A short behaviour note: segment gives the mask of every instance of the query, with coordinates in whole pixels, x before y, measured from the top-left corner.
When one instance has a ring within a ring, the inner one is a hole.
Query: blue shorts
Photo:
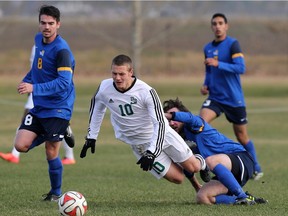
[[[230,159],[232,163],[232,167],[231,171],[233,175],[234,175],[236,179],[242,187],[246,184],[248,180],[252,178],[254,171],[254,163],[253,159],[250,154],[246,151],[242,152],[240,152],[231,154],[227,154]]]
[[[230,158],[232,164],[232,168],[231,171],[234,176],[238,182],[241,186],[242,187],[246,184],[248,180],[252,178],[254,171],[254,163],[253,159],[250,154],[246,151],[242,151],[244,152],[231,153],[226,155]],[[217,180],[218,179],[216,175],[213,179]]]
[[[40,136],[44,137],[44,140],[53,142],[62,141],[63,138],[66,130],[69,125],[69,121],[64,119],[58,118],[38,118],[30,113],[28,113],[25,117],[19,128],[20,129],[25,129],[33,132]]]
[[[224,113],[228,121],[234,124],[242,125],[243,124],[247,124],[248,122],[247,118],[246,107],[233,107],[217,102],[213,100],[207,99],[207,101],[206,99],[202,105],[202,108],[207,108],[214,111],[216,113],[217,117]]]

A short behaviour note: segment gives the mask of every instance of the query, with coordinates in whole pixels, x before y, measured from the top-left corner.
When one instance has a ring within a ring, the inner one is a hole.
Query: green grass
[[[151,175],[140,170],[129,146],[116,140],[107,115],[104,120],[98,141],[95,155],[88,153],[86,159],[80,159],[79,155],[86,131],[88,120],[88,111],[91,98],[99,83],[98,79],[76,81],[77,91],[77,97],[72,122],[72,127],[76,137],[76,146],[74,151],[77,162],[75,166],[64,166],[63,191],[75,190],[84,194],[88,203],[88,210],[87,215],[105,216],[150,215],[164,216],[185,215],[222,215],[261,215],[266,216],[287,214],[287,168],[288,160],[287,156],[288,106],[287,81],[281,81],[274,83],[269,80],[258,82],[251,81],[244,82],[249,121],[248,127],[250,136],[255,143],[259,160],[262,164],[265,175],[260,181],[249,181],[245,187],[251,193],[269,199],[269,205],[243,206],[230,206],[218,205],[212,206],[196,205],[195,200],[195,192],[187,180],[181,185],[171,184],[164,180],[157,180]],[[22,154],[20,164],[16,165],[0,160],[0,185],[1,189],[0,210],[0,216],[29,216],[33,215],[46,216],[58,215],[57,204],[42,202],[40,196],[49,191],[49,183],[46,158],[43,145],[26,154]],[[1,151],[7,152],[11,150],[15,131],[20,121],[26,97],[18,95],[15,90],[18,82],[18,78],[0,78],[0,135]],[[204,99],[199,93],[200,81],[178,80],[173,84],[173,79],[159,82],[142,78],[157,89],[162,101],[171,98],[179,97],[193,112],[197,113]],[[213,122],[213,126],[234,139],[231,126],[223,116]],[[61,149],[61,157],[64,149]]]

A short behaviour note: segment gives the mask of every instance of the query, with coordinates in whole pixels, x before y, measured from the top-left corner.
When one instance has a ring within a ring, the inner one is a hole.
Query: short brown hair
[[[189,112],[189,111],[183,104],[179,99],[178,97],[174,100],[172,99],[164,101],[163,104],[163,108],[164,112],[166,112],[171,109],[173,108],[177,108],[181,111],[185,112]]]

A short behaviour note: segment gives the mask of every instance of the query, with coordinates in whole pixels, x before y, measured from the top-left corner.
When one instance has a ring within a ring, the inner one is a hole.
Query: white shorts
[[[185,161],[190,158],[193,154],[191,150],[185,142],[180,135],[171,128],[169,128],[167,133],[166,134],[164,143],[163,148],[161,153],[155,160],[153,165],[153,169],[150,172],[158,179],[159,179],[165,176],[169,169],[173,160],[174,163],[180,163]],[[150,144],[151,143],[145,143],[147,144],[135,145],[131,145],[131,147],[135,156],[136,156],[137,160],[139,160]]]

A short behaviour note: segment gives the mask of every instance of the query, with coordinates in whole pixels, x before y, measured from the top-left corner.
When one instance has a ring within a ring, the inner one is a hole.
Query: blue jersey
[[[63,38],[58,35],[53,42],[46,44],[43,43],[43,37],[41,33],[38,33],[35,37],[35,55],[32,67],[28,74],[24,77],[23,82],[27,82],[33,84],[33,96],[34,108],[29,111],[39,118],[48,118],[55,117],[70,120],[72,115],[75,98],[75,90],[73,80],[73,73],[75,65],[75,60],[69,46]]]
[[[230,106],[234,107],[238,107],[245,106],[244,96],[241,85],[240,74],[245,73],[245,64],[244,57],[241,50],[240,46],[237,40],[228,36],[223,41],[219,42],[214,41],[207,44],[204,49],[205,58],[213,58],[217,60],[219,64],[218,67],[206,66],[206,75],[204,85],[208,86],[209,94],[208,99],[214,100],[220,103]]]
[[[212,155],[219,154],[226,154],[246,151],[244,147],[240,144],[228,138],[224,135],[219,132],[214,128],[212,127],[200,117],[193,114],[189,112],[175,112],[173,120],[185,123],[184,124],[184,129],[185,139],[192,141],[196,143],[200,154],[205,158]]]

